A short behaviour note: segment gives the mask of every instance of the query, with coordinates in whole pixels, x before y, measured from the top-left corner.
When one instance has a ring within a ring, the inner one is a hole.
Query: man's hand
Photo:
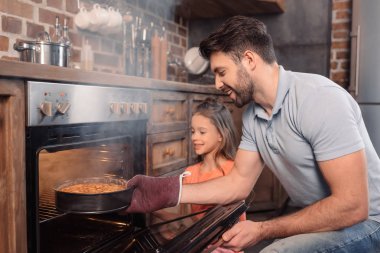
[[[222,236],[224,242],[222,245],[223,248],[227,248],[236,251],[240,251],[246,248],[254,245],[264,239],[262,233],[260,225],[262,223],[248,220],[239,222],[233,226],[230,230],[226,231]]]
[[[146,213],[155,211],[163,208],[170,207],[177,205],[179,200],[180,188],[180,176],[164,177],[153,177],[141,175],[137,175],[128,181],[128,187],[135,187],[133,194],[132,199],[130,206],[126,210],[126,212],[131,213]]]

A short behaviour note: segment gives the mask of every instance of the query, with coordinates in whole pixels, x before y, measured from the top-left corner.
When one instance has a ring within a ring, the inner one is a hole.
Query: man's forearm
[[[317,232],[338,230],[355,224],[367,218],[367,216],[363,214],[363,210],[360,210],[361,207],[355,207],[346,205],[342,200],[330,196],[307,207],[295,213],[270,220],[261,222],[260,226],[262,230],[263,239],[269,239],[286,237],[298,234]]]
[[[226,177],[222,177],[202,183],[193,184],[189,184],[183,185],[180,203],[205,204],[224,204],[233,202],[239,200],[245,199],[251,190],[252,186],[248,183],[241,183],[234,182],[234,179],[228,176],[224,176]],[[242,185],[247,185],[243,188]]]

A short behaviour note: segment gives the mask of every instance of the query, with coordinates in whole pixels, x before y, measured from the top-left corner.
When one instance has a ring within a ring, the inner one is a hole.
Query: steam
[[[73,63],[73,67],[80,67],[80,63],[78,57],[83,46],[88,41],[92,48],[95,62],[94,70],[100,71],[167,80],[186,81],[186,73],[183,67],[183,58],[187,48],[187,35],[179,34],[178,27],[181,26],[187,29],[186,25],[182,19],[176,21],[176,8],[180,2],[176,0],[144,1],[138,1],[135,5],[122,0],[108,0],[104,1],[98,0],[79,0],[77,6],[84,6],[89,12],[93,8],[94,4],[100,4],[105,10],[109,7],[119,11],[123,17],[123,23],[122,28],[116,32],[106,34],[110,31],[100,29],[91,31],[76,28],[83,38],[81,47],[74,46],[73,50],[77,52],[72,59]],[[152,50],[152,39],[155,34],[159,36],[161,40],[168,40],[167,49],[163,53],[167,57],[164,59],[160,58],[160,60],[155,59]],[[153,72],[156,65],[165,65],[165,72],[169,67],[169,76],[154,76]]]

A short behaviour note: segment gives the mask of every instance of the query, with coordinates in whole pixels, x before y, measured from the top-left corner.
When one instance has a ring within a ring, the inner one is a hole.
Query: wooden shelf
[[[176,13],[180,16],[189,19],[209,18],[213,18],[228,17],[236,15],[245,15],[270,14],[277,14],[282,13],[286,10],[284,5],[285,0],[237,0],[233,1],[219,0],[181,0],[176,7]]]

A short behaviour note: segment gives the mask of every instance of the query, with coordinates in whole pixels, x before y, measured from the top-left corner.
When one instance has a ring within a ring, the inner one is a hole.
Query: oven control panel
[[[120,121],[139,120],[147,120],[149,116],[150,112],[151,97],[149,91],[140,89],[87,85],[29,81],[27,84],[27,126],[56,125]]]

